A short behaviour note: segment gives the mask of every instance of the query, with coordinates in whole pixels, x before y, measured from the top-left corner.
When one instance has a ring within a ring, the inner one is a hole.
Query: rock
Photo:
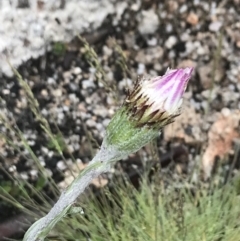
[[[171,36],[166,40],[165,45],[167,48],[167,49],[171,49],[177,42],[177,37],[175,36]]]
[[[188,15],[186,20],[187,22],[188,23],[194,26],[198,24],[199,20],[198,15],[193,12],[189,12],[191,13]]]
[[[35,3],[41,1],[28,1],[32,4],[30,4],[24,8],[19,8],[17,4],[12,4],[12,1],[5,0],[1,0],[0,9],[0,72],[10,76],[14,75],[13,74],[10,67],[6,61],[6,56],[8,56],[10,63],[15,67],[17,67],[31,58],[36,58],[43,55],[45,52],[50,50],[52,42],[70,42],[76,35],[76,33],[82,33],[90,30],[93,31],[101,26],[107,15],[116,13],[119,19],[127,6],[127,4],[118,4],[118,9],[115,5],[117,1],[104,0],[100,1],[70,0],[65,2],[64,8],[60,8],[61,0],[53,1],[55,0],[43,1],[41,6]],[[156,17],[154,17],[148,20],[156,22]],[[150,22],[146,21],[145,25]]]
[[[80,67],[75,67],[73,71],[73,72],[75,75],[79,75],[82,71]]]
[[[149,46],[156,46],[157,44],[157,38],[153,37],[153,38],[147,40],[148,47]]]
[[[55,91],[54,89],[52,93],[53,95],[53,96],[57,97],[61,97],[62,95],[62,89],[55,89]]]
[[[57,163],[57,167],[60,171],[64,171],[67,167],[64,162],[65,161],[60,160],[62,161],[58,161]]]
[[[142,15],[139,22],[138,27],[139,32],[143,35],[150,34],[154,34],[157,29],[159,25],[159,20],[157,15],[153,9],[151,9],[147,11],[142,11]]]
[[[240,137],[238,130],[240,118],[240,114],[239,110],[235,110],[230,112],[232,113],[230,114],[219,114],[219,115],[218,119],[214,122],[210,129],[208,133],[208,145],[206,151],[204,152],[202,160],[203,164],[203,168],[205,176],[206,179],[210,177],[211,173],[216,157],[224,158],[224,156],[230,152],[232,148],[232,144],[234,139]],[[223,112],[229,112],[225,110],[224,110]]]
[[[145,72],[145,65],[141,63],[138,64],[137,74],[139,75],[143,75]]]
[[[188,8],[186,4],[182,5],[179,9],[179,13],[181,13],[181,14],[186,12]]]
[[[212,22],[209,26],[209,30],[213,32],[218,32],[220,29],[222,25],[222,22],[216,21],[217,22]]]
[[[168,32],[169,33],[173,31],[173,25],[171,23],[167,23],[165,27],[167,33]]]
[[[82,88],[85,89],[91,88],[95,88],[96,86],[93,80],[91,79],[87,79],[89,80],[83,80],[82,83]]]
[[[46,89],[42,89],[41,91],[41,95],[44,97],[47,97],[48,95],[48,91]]]
[[[221,115],[222,113],[223,117],[227,117],[230,116],[231,112],[231,110],[227,108],[224,108],[221,110]]]
[[[98,116],[103,118],[103,119],[107,117],[108,113],[108,110],[102,106],[100,105],[98,106],[96,106],[93,110],[94,115]]]
[[[96,127],[96,123],[93,119],[89,119],[86,121],[86,125],[91,128]]]

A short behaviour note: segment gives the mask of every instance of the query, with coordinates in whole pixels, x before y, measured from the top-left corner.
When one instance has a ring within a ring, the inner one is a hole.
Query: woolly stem
[[[72,183],[67,189],[67,190],[62,193],[59,199],[47,215],[34,223],[25,234],[23,241],[43,241],[48,234],[58,221],[59,221],[65,216],[72,205],[79,196],[79,195],[83,193],[85,189],[91,182],[95,178],[104,173],[109,171],[111,167],[111,162],[116,161],[122,158],[121,154],[114,151],[109,152],[109,148],[102,147],[98,153],[88,165],[86,169],[79,174],[79,175]]]

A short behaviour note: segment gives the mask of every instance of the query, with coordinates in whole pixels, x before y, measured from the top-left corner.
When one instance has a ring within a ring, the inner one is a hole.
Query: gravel
[[[3,0],[0,6],[0,54],[6,47],[11,51],[10,60],[18,69],[30,86],[39,103],[39,108],[42,114],[49,122],[53,132],[57,135],[60,129],[69,151],[63,150],[64,155],[73,157],[86,164],[91,159],[101,142],[104,130],[113,114],[125,97],[126,88],[131,88],[139,75],[162,75],[168,67],[178,67],[195,66],[195,71],[185,95],[183,115],[178,120],[179,125],[175,132],[169,127],[158,140],[158,150],[160,154],[171,150],[171,144],[185,144],[189,151],[189,169],[193,168],[200,159],[199,149],[204,151],[207,145],[209,131],[219,114],[226,116],[240,109],[240,34],[240,6],[237,0],[221,1],[168,1],[156,3],[149,1],[106,1],[80,1],[82,7],[76,8],[76,13],[70,12],[76,1],[67,1],[64,9],[56,9],[60,1],[51,1],[42,9],[28,15],[33,6],[23,9],[8,6]],[[60,171],[64,173],[65,167],[62,157],[52,148],[49,140],[42,130],[31,112],[26,98],[15,77],[8,77],[11,75],[6,63],[0,57],[0,67],[3,74],[0,78],[0,96],[4,101],[0,104],[1,112],[8,116],[9,124],[16,122],[41,162],[49,171],[49,175],[59,181],[62,177]],[[34,180],[37,176],[35,165],[29,154],[18,153],[5,143],[0,141],[1,158],[0,163],[15,175],[20,175],[25,179]],[[82,44],[77,40],[70,41],[77,33],[90,32],[88,36],[98,55],[98,59],[107,75],[102,79],[97,69],[88,64],[89,59]],[[53,37],[47,44],[47,50],[52,49],[51,41],[65,41],[67,47],[65,52],[59,55],[52,51],[46,51],[45,35]],[[22,145],[13,133],[7,131],[1,123],[0,130],[12,139],[14,143],[22,149]],[[30,43],[22,48],[23,43],[19,40],[21,35],[23,40],[28,35]],[[104,81],[109,87],[116,86],[116,92],[110,92],[100,80]],[[56,34],[43,33],[54,26]],[[54,22],[56,17],[61,19],[61,27]],[[6,175],[0,173],[0,181],[7,179]],[[91,13],[84,23],[81,18]],[[30,27],[23,31],[27,21]],[[14,29],[13,24],[24,25]],[[123,49],[122,54],[118,50],[118,45]],[[65,21],[71,14],[71,21]],[[20,20],[11,22],[11,18]],[[78,11],[85,11],[83,16]],[[128,66],[123,65],[123,58]],[[16,38],[11,37],[16,33]],[[11,12],[11,16],[6,14]],[[15,29],[19,29],[17,34]]]

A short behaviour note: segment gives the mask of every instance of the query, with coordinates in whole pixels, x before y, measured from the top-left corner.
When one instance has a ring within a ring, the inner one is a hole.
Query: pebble
[[[156,46],[157,44],[157,38],[155,37],[153,37],[147,40],[148,47],[149,46]]]
[[[206,52],[205,51],[204,47],[200,46],[197,48],[197,54],[201,56],[204,55],[205,55]]]
[[[181,14],[187,11],[188,8],[186,4],[185,4],[181,6],[179,10],[180,15]]]
[[[230,116],[231,112],[230,109],[227,108],[223,108],[221,111],[222,115],[225,117],[226,117]]]
[[[97,106],[92,110],[94,115],[104,118],[106,118],[108,114],[108,113],[107,109],[99,105],[100,106]]]
[[[50,150],[47,155],[49,158],[52,158],[54,155],[55,154],[54,151]]]
[[[49,96],[48,95],[48,91],[46,89],[42,89],[44,90],[41,90],[41,95],[45,97]]]
[[[65,112],[69,112],[69,107],[65,105],[63,105],[63,111]]]
[[[75,104],[79,103],[79,98],[77,97],[75,93],[70,93],[72,94],[68,94],[70,95],[68,96],[70,101]]]
[[[145,65],[141,63],[138,64],[137,74],[140,75],[144,74],[145,72]]]
[[[175,52],[176,51],[171,50],[168,55],[169,57],[169,59],[174,59],[176,55]]]
[[[71,91],[76,92],[80,91],[79,90],[79,88],[78,84],[71,82],[70,84],[69,82],[69,87]]]
[[[57,115],[58,119],[59,120],[63,120],[65,117],[64,113],[61,111],[60,113],[59,111]]]
[[[54,91],[52,92],[55,97],[61,97],[62,95],[62,89],[54,89],[56,90],[52,90]]]
[[[201,1],[201,6],[203,7],[204,11],[209,12],[210,9],[209,2]]]
[[[8,89],[4,89],[3,92],[4,95],[9,95],[10,94],[10,90]]]
[[[42,115],[46,117],[47,115],[48,117],[48,110],[45,108],[44,107],[41,111]]]
[[[11,165],[8,169],[9,172],[12,173],[16,171],[17,169],[15,165]]]
[[[61,171],[63,171],[67,168],[64,162],[62,161],[58,161],[57,164],[57,168]]]
[[[195,6],[199,5],[200,4],[200,0],[194,0],[193,2]]]
[[[177,42],[177,40],[176,36],[172,36],[174,35],[171,36],[166,40],[165,45],[167,48],[167,49],[171,49]]]
[[[142,17],[141,15],[138,27],[139,32],[143,35],[148,34],[154,34],[157,29],[159,25],[159,20],[157,15],[153,9],[151,9],[147,11],[144,10],[140,13],[142,13]]]
[[[87,79],[89,80],[83,80],[82,83],[82,88],[85,89],[92,88],[96,88],[96,86],[93,80],[91,79]]]
[[[199,20],[198,15],[193,12],[190,12],[190,13],[187,17],[186,21],[190,24],[194,26],[198,24]]]
[[[136,11],[134,12],[138,11],[141,6],[141,5],[140,1],[137,2],[132,4],[131,6],[131,10]]]
[[[91,128],[92,128],[96,126],[96,122],[92,119],[89,119],[86,121],[86,125]]]
[[[26,172],[22,172],[20,175],[23,180],[28,180],[28,174]]]
[[[212,22],[209,26],[209,30],[213,32],[218,32],[222,26],[222,22],[216,21],[217,22]]]
[[[82,71],[80,67],[75,67],[73,71],[73,73],[76,75],[80,75],[78,74],[82,73]]]
[[[47,79],[47,83],[50,85],[55,85],[56,83],[55,79],[51,77],[48,77]]]
[[[103,49],[104,55],[107,57],[111,56],[113,52],[113,50],[105,45],[104,44]]]
[[[165,27],[166,28],[166,32],[170,33],[171,32],[173,31],[173,25],[171,23],[167,23]]]

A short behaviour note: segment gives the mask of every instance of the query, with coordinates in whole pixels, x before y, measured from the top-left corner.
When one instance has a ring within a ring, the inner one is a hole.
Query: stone
[[[142,17],[141,15],[138,27],[139,32],[143,35],[150,34],[154,34],[157,29],[159,25],[159,20],[157,15],[153,9],[151,9],[147,11],[142,11]]]
[[[165,45],[168,49],[171,49],[177,42],[177,37],[172,35],[173,36],[171,36],[166,40]]]
[[[220,29],[222,25],[222,23],[218,21],[214,22],[212,22],[209,26],[209,30],[213,32],[218,32]]]
[[[189,12],[191,13],[188,15],[186,20],[187,22],[188,23],[194,26],[198,24],[199,20],[198,15],[193,12]]]
[[[11,4],[16,1],[2,0],[0,2],[0,71],[8,76],[13,76],[12,70],[6,61],[6,49],[10,63],[16,68],[24,62],[32,58],[37,58],[45,54],[45,52],[50,50],[53,42],[63,42],[68,43],[75,37],[76,33],[82,33],[89,29],[92,31],[100,27],[107,15],[115,13],[119,19],[127,7],[127,4],[118,4],[116,8],[117,1],[102,0],[100,1],[71,0],[65,1],[65,5],[64,8],[60,8],[60,4],[61,0],[56,0],[43,1],[41,7],[37,3],[38,1],[28,1],[32,3],[24,8],[19,8],[17,4]],[[156,17],[150,18],[156,23]]]

